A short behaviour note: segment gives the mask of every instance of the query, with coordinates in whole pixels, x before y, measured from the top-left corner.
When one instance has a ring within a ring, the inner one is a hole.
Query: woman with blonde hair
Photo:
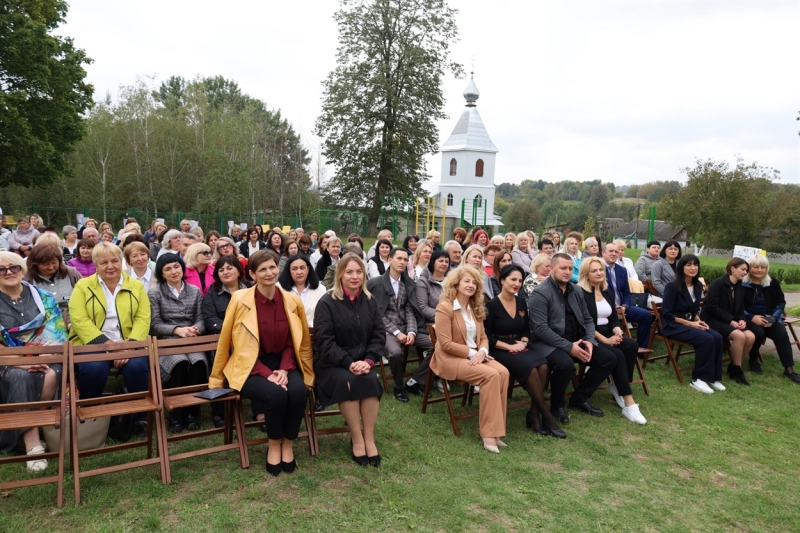
[[[573,273],[571,278],[571,282],[576,283],[579,278],[579,272],[582,260],[582,256],[580,250],[580,246],[582,242],[583,238],[582,234],[575,232],[570,232],[565,241],[564,248],[564,252],[572,258],[573,266]]]
[[[516,236],[513,232],[505,233],[504,240],[504,246],[503,244],[504,249],[510,253],[516,246]]]
[[[625,268],[627,272],[629,278],[634,279],[638,279],[638,275],[635,268],[634,264],[631,259],[623,256],[627,247],[627,243],[622,239],[617,239],[612,242],[618,247],[618,250],[619,257],[616,262]]]
[[[521,266],[526,275],[530,273],[530,268],[534,257],[537,253],[533,247],[528,232],[520,232],[516,238],[516,246],[512,252],[513,263]]]
[[[200,242],[190,245],[187,249],[184,258],[186,265],[186,282],[200,289],[203,297],[215,281],[213,274],[214,271],[213,256],[209,246],[204,243]]]
[[[43,224],[42,217],[35,213],[30,215],[30,223],[33,228],[37,230],[41,230],[43,228]]]
[[[375,366],[383,355],[385,344],[385,330],[382,317],[379,313],[377,303],[366,288],[366,275],[363,260],[355,254],[347,252],[337,264],[333,290],[322,297],[317,304],[314,320],[316,350],[314,368],[317,381],[317,392],[321,405],[325,407],[337,403],[351,433],[352,460],[361,466],[379,466],[381,461],[376,445],[374,431],[379,408],[379,401],[383,391]]]
[[[494,293],[489,276],[487,276],[483,270],[483,265],[484,253],[482,248],[478,243],[469,247],[462,256],[461,265],[467,265],[472,267],[479,271],[482,290],[487,301],[494,297]]]
[[[423,269],[426,268],[434,249],[433,243],[425,238],[417,242],[417,248],[413,256],[413,260],[409,262],[408,273],[412,280],[418,279]]]
[[[436,344],[430,367],[442,380],[463,380],[471,385],[480,386],[479,424],[484,450],[499,454],[499,447],[507,447],[501,439],[506,433],[506,396],[509,380],[509,372],[489,354],[489,343],[483,324],[486,314],[481,295],[482,273],[469,265],[462,265],[446,276],[435,319]]]
[[[550,276],[551,270],[551,257],[543,253],[541,253],[536,255],[531,265],[531,273],[525,279],[522,285],[522,290],[525,295],[529,296],[538,284],[542,282]]]
[[[434,230],[430,230],[427,235],[426,238],[432,245],[434,251],[442,249],[440,243],[441,236],[440,232]]]
[[[595,324],[595,338],[598,344],[595,350],[609,352],[615,357],[616,363],[611,372],[614,381],[608,385],[609,390],[620,408],[622,415],[632,422],[644,425],[646,421],[632,395],[631,384],[639,348],[637,342],[631,338],[623,335],[622,325],[618,318],[615,299],[606,279],[606,265],[602,259],[590,257],[584,260],[580,269],[578,285],[582,289],[587,308]]]
[[[501,248],[503,248],[505,244],[505,239],[503,235],[502,234],[498,234],[493,236],[492,236],[489,242],[490,245],[495,245]]]
[[[123,253],[127,267],[124,271],[131,277],[139,281],[143,284],[146,291],[156,286],[157,282],[154,270],[156,265],[151,263],[149,253],[147,246],[138,240],[130,243],[124,248]]]

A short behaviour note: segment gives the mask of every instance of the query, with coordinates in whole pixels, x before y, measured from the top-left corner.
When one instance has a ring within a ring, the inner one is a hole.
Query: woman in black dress
[[[743,258],[733,257],[726,266],[726,274],[710,283],[705,301],[701,308],[700,317],[708,326],[730,342],[729,351],[731,359],[727,369],[727,375],[738,383],[744,385],[749,385],[742,368],[742,362],[745,353],[749,353],[754,344],[756,339],[749,322],[745,320],[745,291],[742,285],[742,281],[749,272],[749,264]]]
[[[348,253],[337,264],[333,290],[322,297],[317,305],[314,318],[315,342],[314,370],[317,380],[317,397],[324,408],[337,402],[352,435],[352,459],[361,466],[369,464],[376,467],[380,465],[381,459],[376,446],[374,431],[379,408],[379,401],[383,391],[375,366],[384,352],[385,332],[382,318],[379,314],[377,304],[366,288],[366,275],[363,262],[356,254]]]
[[[582,288],[587,307],[595,325],[595,338],[598,342],[597,350],[610,351],[615,357],[617,362],[611,374],[615,380],[608,385],[609,390],[620,408],[623,416],[632,422],[644,425],[646,421],[632,395],[631,384],[639,348],[638,343],[630,337],[623,336],[622,325],[618,317],[615,301],[606,279],[606,264],[596,257],[588,257],[583,260],[580,268],[578,285]]]
[[[524,298],[518,295],[525,274],[521,266],[513,264],[502,267],[499,277],[502,292],[486,304],[487,315],[484,324],[490,347],[490,355],[503,365],[516,380],[523,384],[531,398],[531,407],[526,416],[526,424],[539,434],[565,438],[566,434],[560,427],[545,403],[543,392],[549,371],[546,359],[533,353],[528,347],[531,336],[527,304]]]

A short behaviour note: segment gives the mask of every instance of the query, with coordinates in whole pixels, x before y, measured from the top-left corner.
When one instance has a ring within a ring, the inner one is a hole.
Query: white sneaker
[[[627,406],[622,408],[622,414],[628,419],[633,422],[642,425],[646,425],[647,421],[640,411],[638,404],[632,404],[631,406]]]
[[[474,386],[474,394],[479,394],[480,390],[480,386]]]
[[[608,390],[610,391],[616,402],[620,408],[625,409],[625,404],[623,398],[619,394],[617,389],[615,383],[611,382],[608,386]]]
[[[716,390],[719,391],[725,391],[726,387],[719,381],[714,382],[709,385]]]
[[[28,471],[32,473],[39,473],[45,470],[48,464],[46,459],[37,459],[35,460],[31,460],[26,462]],[[29,456],[33,456],[43,454],[45,453],[45,449],[41,446],[35,446],[26,454]]]
[[[382,361],[383,365],[389,365],[389,360],[384,356],[382,356]]]
[[[707,394],[713,394],[713,389],[705,382],[699,379],[695,379],[690,382],[690,387],[694,388],[694,389]]]

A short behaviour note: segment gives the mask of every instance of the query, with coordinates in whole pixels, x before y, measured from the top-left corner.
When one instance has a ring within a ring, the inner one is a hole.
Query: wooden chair
[[[212,400],[195,397],[197,393],[208,390],[208,383],[169,389],[163,389],[160,372],[156,373],[157,389],[160,393],[164,409],[157,418],[161,428],[160,432],[164,439],[164,458],[167,483],[171,483],[171,475],[170,462],[234,449],[238,449],[241,468],[249,468],[249,458],[245,441],[245,433],[241,405],[241,397],[237,392]],[[169,436],[167,429],[167,411],[188,407],[210,405],[217,402],[224,402],[226,410],[225,415],[225,426],[221,428],[212,428]],[[207,335],[197,337],[170,339],[160,339],[152,338],[154,354],[157,362],[161,357],[187,353],[216,351],[219,335]],[[173,455],[169,454],[169,443],[213,435],[223,433],[223,444]],[[233,429],[236,429],[236,442],[233,441]]]
[[[317,427],[317,419],[322,419],[332,417],[341,417],[341,411],[337,409],[329,409],[318,411],[316,409],[316,401],[315,392],[313,389],[309,391],[309,408],[306,414],[306,425],[310,432],[310,437],[313,441],[313,450],[312,455],[319,454],[319,436],[326,435],[344,433],[350,433],[349,427],[345,424],[343,427],[321,428]],[[313,328],[309,328],[313,347],[314,341]]]
[[[157,378],[160,368],[157,360],[153,354],[152,340],[148,337],[145,341],[129,341],[95,345],[73,346],[70,342],[69,359],[69,373],[71,382],[76,383],[76,365],[82,363],[111,361],[147,357],[149,364],[148,391],[141,392],[107,395],[91,399],[76,399],[74,395],[70,395],[71,425],[71,458],[73,466],[75,489],[75,503],[81,503],[80,480],[87,477],[99,475],[156,464],[160,466],[162,483],[167,483],[167,467],[165,457],[165,449],[166,438],[162,433],[162,426],[157,419],[163,415],[163,406],[159,392]],[[147,413],[148,421],[145,440],[125,443],[82,451],[78,451],[78,423],[84,423],[87,419]],[[89,456],[134,448],[143,446],[147,448],[146,459],[84,471],[80,471],[80,458]],[[152,455],[153,428],[154,424],[156,429],[156,458]]]
[[[653,305],[654,319],[648,346],[652,347],[653,340],[660,340],[665,345],[667,352],[666,354],[653,357],[651,353],[645,353],[642,365],[642,369],[646,368],[648,362],[666,358],[665,364],[672,363],[673,368],[680,383],[683,384],[682,372],[693,369],[694,365],[682,367],[678,366],[678,360],[680,356],[694,354],[694,350],[691,344],[668,338],[662,334],[663,328],[661,311],[662,307],[662,303],[657,303]],[[690,350],[684,351],[687,346]]]
[[[62,345],[46,346],[0,347],[0,367],[6,366],[13,367],[32,364],[62,365],[60,388],[61,399],[55,400],[8,404],[0,404],[0,426],[5,430],[23,429],[53,426],[59,429],[59,449],[35,456],[36,459],[58,459],[58,468],[57,475],[30,479],[20,481],[0,483],[0,490],[53,483],[57,484],[57,504],[60,508],[63,504],[66,423],[65,418],[67,404],[66,395],[68,364],[68,342]],[[0,457],[0,465],[24,462],[32,458],[26,455],[12,455],[8,457]],[[27,356],[38,355],[35,359]],[[15,411],[20,409],[28,409],[25,411]],[[73,440],[78,441],[76,436]]]
[[[464,419],[478,416],[479,412],[469,412],[456,415],[454,409],[452,399],[462,398],[461,407],[466,406],[468,399],[471,406],[471,399],[475,395],[474,386],[460,381],[464,388],[461,393],[451,394],[446,385],[443,388],[443,397],[429,399],[430,388],[435,376],[430,366],[427,375],[421,410],[422,414],[426,413],[428,404],[444,402],[447,404],[448,411],[455,436],[460,437],[460,432],[458,426],[458,421]],[[429,324],[428,328],[432,344],[436,346],[436,338],[435,327]]]
[[[654,295],[657,295],[657,293],[652,282],[653,281],[649,278],[642,282],[643,286],[644,292]]]

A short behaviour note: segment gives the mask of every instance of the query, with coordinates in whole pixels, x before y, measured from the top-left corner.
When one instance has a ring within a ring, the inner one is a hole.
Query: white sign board
[[[234,226],[234,221],[227,221],[227,223],[229,230]]]
[[[247,223],[240,223],[240,227],[242,231],[244,231],[248,228]]]
[[[736,245],[733,252],[732,257],[736,257],[741,258],[747,260],[754,255],[765,255],[765,251],[757,248]]]

